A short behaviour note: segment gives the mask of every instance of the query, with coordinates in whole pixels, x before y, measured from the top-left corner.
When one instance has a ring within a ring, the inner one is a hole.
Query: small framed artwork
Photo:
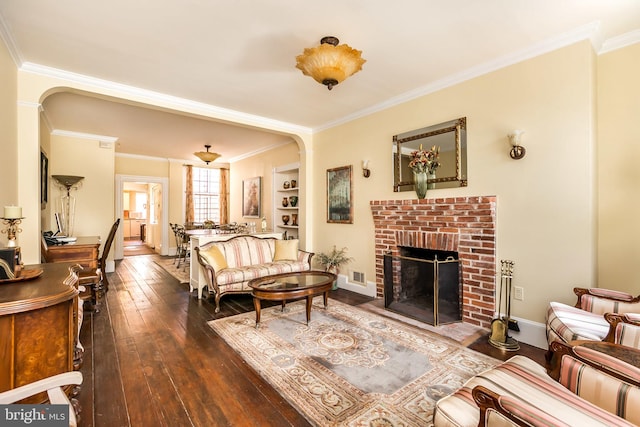
[[[340,167],[327,170],[327,223],[353,223],[352,188],[352,165]]]
[[[243,180],[243,217],[253,218],[257,218],[261,217],[261,177],[256,177]]]
[[[42,210],[46,209],[46,205],[48,200],[48,159],[45,153],[41,151],[41,160],[40,177],[41,185],[40,183],[41,201],[41,208]]]

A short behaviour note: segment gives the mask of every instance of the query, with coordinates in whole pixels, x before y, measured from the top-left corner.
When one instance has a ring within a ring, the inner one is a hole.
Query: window
[[[192,167],[193,187],[194,222],[214,221],[216,224],[220,224],[220,169],[215,169]]]

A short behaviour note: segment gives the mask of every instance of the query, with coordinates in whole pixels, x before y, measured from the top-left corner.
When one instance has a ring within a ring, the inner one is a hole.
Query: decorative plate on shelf
[[[19,276],[11,279],[0,279],[0,284],[31,280],[36,278],[43,274],[43,269],[27,269],[25,270],[21,270]]]

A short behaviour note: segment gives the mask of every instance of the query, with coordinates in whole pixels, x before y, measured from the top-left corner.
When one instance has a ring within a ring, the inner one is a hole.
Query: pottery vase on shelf
[[[298,202],[298,196],[290,196],[289,198],[289,202],[291,206],[292,207],[296,207]]]
[[[289,215],[284,215],[283,214],[282,219],[284,225],[288,225],[288,223],[290,219]]]
[[[284,181],[283,186],[284,189],[289,189],[290,187],[290,182],[288,181]]]
[[[292,214],[291,216],[292,222],[292,226],[298,226],[298,222],[297,224],[298,218],[298,214]]]
[[[282,205],[283,207],[287,207],[289,203],[288,198],[286,197],[284,197],[282,201]]]
[[[291,180],[290,183],[291,188],[296,188],[297,182],[296,180]]]
[[[425,172],[413,171],[414,177],[414,186],[418,199],[425,199],[428,187],[428,174]]]

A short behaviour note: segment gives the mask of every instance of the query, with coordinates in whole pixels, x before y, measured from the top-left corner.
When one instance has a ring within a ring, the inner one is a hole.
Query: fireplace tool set
[[[489,337],[489,343],[495,347],[501,349],[508,351],[517,351],[520,347],[518,341],[508,335],[508,329],[519,331],[518,323],[510,317],[511,303],[511,297],[513,270],[514,262],[509,260],[501,260],[501,281],[498,299],[498,318],[492,320],[491,325],[491,333]],[[502,317],[502,296],[504,290],[505,295],[506,315]]]

